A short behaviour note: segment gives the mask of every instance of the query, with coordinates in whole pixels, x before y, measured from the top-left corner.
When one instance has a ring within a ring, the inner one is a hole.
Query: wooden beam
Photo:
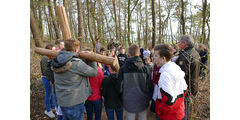
[[[72,38],[72,37],[68,21],[67,16],[65,10],[66,9],[62,6],[57,6],[57,15],[59,19],[60,26],[62,33],[64,42],[66,39]]]
[[[113,58],[115,57],[111,57],[102,55],[96,53],[92,53],[78,52],[79,57],[87,60],[95,61],[100,63],[109,65],[113,65],[113,67],[115,67],[118,73],[119,67],[120,69],[117,57]],[[55,57],[58,55],[58,52],[54,50],[50,50],[42,48],[35,48],[34,52],[38,54],[43,55]]]

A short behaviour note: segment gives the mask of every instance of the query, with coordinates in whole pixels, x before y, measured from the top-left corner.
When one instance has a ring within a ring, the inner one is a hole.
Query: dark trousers
[[[102,105],[102,99],[97,99],[99,100],[91,101],[87,100],[85,103],[87,114],[87,120],[93,120],[93,111],[94,109],[95,116],[95,120],[101,120]]]
[[[115,111],[117,118],[117,120],[123,120],[123,107],[116,109],[112,109],[105,107],[106,115],[107,113],[108,120],[114,120],[114,111]]]
[[[184,120],[189,120],[190,118],[190,99],[187,95],[184,99],[185,111],[185,113]]]

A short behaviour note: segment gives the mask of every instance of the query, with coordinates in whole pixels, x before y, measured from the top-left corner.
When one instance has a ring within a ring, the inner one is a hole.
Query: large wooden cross
[[[92,53],[78,52],[79,57],[88,60],[94,61],[105,64],[110,65],[114,65],[112,66],[116,68],[117,72],[120,68],[119,65],[117,57],[110,57],[94,53]],[[65,10],[66,9],[62,6],[57,6],[57,13],[60,24],[61,29],[64,41],[69,38],[72,38],[71,33],[69,26],[68,21]],[[57,56],[58,52],[53,50],[50,50],[42,48],[35,48],[35,51],[37,54],[50,56],[55,57]]]

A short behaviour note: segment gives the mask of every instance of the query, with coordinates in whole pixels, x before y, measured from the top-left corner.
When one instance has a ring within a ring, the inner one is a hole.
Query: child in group
[[[120,84],[119,83],[118,74],[116,68],[114,68],[111,64],[109,68],[110,74],[110,76],[106,77],[103,79],[101,93],[104,98],[104,103],[105,109],[108,119],[109,120],[114,120],[114,111],[115,111],[117,118],[117,120],[123,120],[123,115],[122,98],[122,94],[120,94],[119,89]]]
[[[53,118],[55,117],[54,112],[53,114],[52,109],[55,109],[54,99],[54,95],[52,90],[53,88],[51,83],[49,82],[53,81],[52,78],[51,70],[48,66],[49,63],[48,63],[52,58],[50,56],[46,57],[48,56],[43,56],[41,61],[40,61],[42,76],[42,82],[44,86],[45,90],[45,106],[46,110],[44,112],[48,117]],[[48,44],[45,48],[51,50],[55,50],[55,48],[52,44]]]
[[[157,117],[163,120],[182,120],[184,117],[184,97],[186,94],[187,86],[186,82],[184,78],[185,74],[181,69],[175,62],[171,62],[171,59],[173,55],[172,49],[173,48],[168,45],[164,44],[163,45],[159,45],[155,46],[154,51],[154,63],[159,67],[161,66],[159,73],[161,74],[158,83],[158,87],[159,87],[158,91],[158,96],[156,102],[156,111]]]
[[[145,61],[146,65],[150,72],[151,73],[152,73],[153,65],[150,58],[149,57],[145,59]]]
[[[102,81],[104,77],[102,70],[99,65],[101,63],[98,63],[97,72],[97,76],[93,77],[89,77],[89,80],[91,88],[93,93],[92,95],[88,97],[87,101],[85,103],[87,114],[87,120],[92,120],[93,118],[93,110],[95,114],[95,120],[101,120],[102,104],[102,98],[101,93]]]

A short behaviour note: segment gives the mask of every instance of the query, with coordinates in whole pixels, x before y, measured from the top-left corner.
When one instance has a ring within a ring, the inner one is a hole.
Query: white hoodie
[[[172,103],[174,102],[178,95],[183,94],[184,94],[184,91],[187,90],[187,86],[186,82],[184,78],[185,74],[178,65],[174,62],[169,61],[160,68],[159,72],[161,73],[160,78],[158,84],[158,99],[161,99],[162,97],[160,92],[160,88],[161,88],[166,92],[172,96],[173,98],[171,102]]]

